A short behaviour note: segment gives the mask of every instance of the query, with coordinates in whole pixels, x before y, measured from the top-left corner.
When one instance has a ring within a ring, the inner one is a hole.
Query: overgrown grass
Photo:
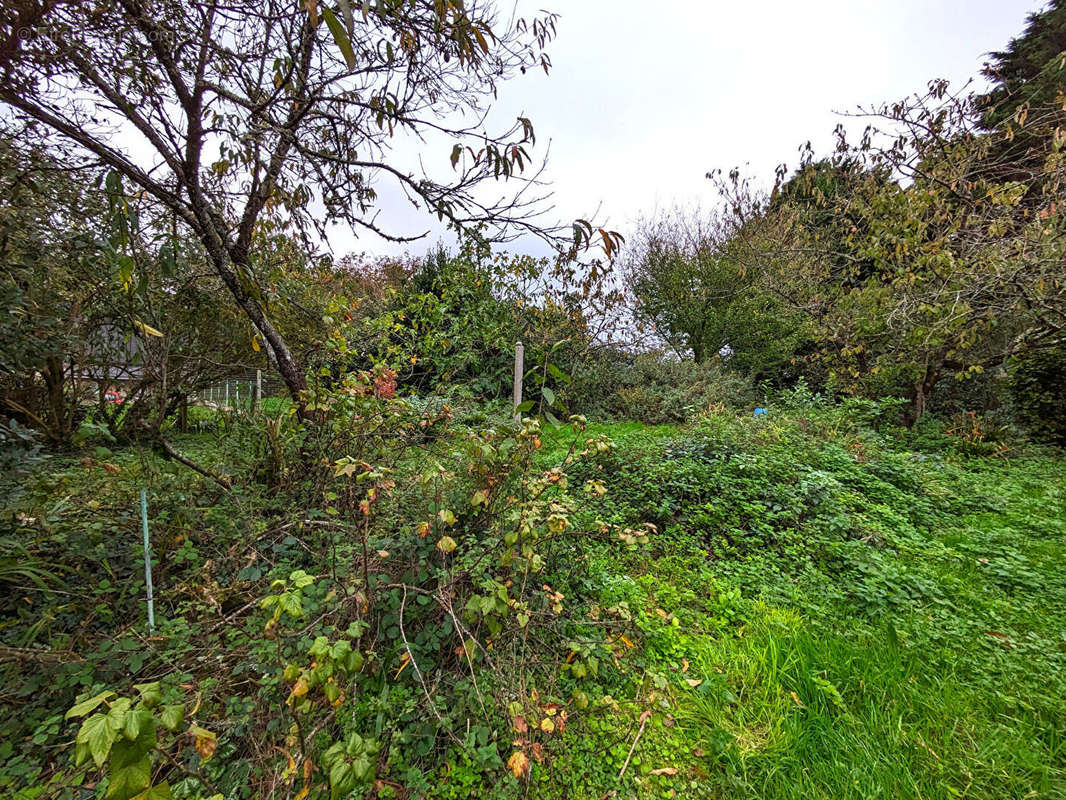
[[[635,523],[650,518],[660,527],[647,552],[621,564],[607,560],[600,564],[605,603],[625,603],[643,635],[622,661],[643,678],[641,705],[586,733],[570,750],[570,768],[599,775],[589,798],[609,784],[647,796],[716,797],[1054,797],[1066,795],[1066,567],[1064,559],[1066,468],[1053,456],[990,460],[907,453],[895,441],[851,425],[834,413],[811,410],[760,421],[723,415],[669,441],[624,433],[621,450],[602,468],[610,493],[591,513]],[[640,707],[655,710],[621,781],[616,779],[635,736],[633,724]],[[609,768],[592,763],[605,755]]]

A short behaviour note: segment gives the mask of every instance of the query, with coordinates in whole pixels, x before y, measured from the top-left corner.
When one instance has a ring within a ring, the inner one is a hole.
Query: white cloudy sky
[[[810,139],[821,152],[830,149],[838,113],[865,104],[896,99],[923,88],[930,78],[943,77],[959,84],[977,75],[989,51],[1001,48],[1023,28],[1028,13],[1044,7],[1039,0],[624,0],[542,0],[559,14],[558,37],[549,52],[555,65],[549,77],[535,71],[504,87],[491,118],[503,122],[521,113],[534,120],[539,148],[551,140],[549,167],[558,219],[568,220],[593,214],[624,234],[638,215],[678,203],[710,205],[715,200],[705,172],[739,165],[758,175],[771,175],[777,163],[795,163],[798,146]],[[343,230],[330,237],[335,253],[359,250],[373,253],[420,252],[440,238],[435,231],[425,243],[399,247],[365,235],[357,240]],[[382,215],[397,231],[420,232],[432,224],[385,190]],[[446,161],[450,146],[429,155]],[[535,11],[541,3],[518,3]]]

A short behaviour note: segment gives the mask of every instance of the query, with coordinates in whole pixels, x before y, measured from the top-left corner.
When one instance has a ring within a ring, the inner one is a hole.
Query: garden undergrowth
[[[599,465],[609,492],[592,512],[616,523],[648,518],[659,527],[646,552],[634,553],[624,565],[605,557],[598,565],[605,603],[624,604],[642,634],[621,668],[640,676],[645,708],[654,711],[619,781],[633,738],[633,713],[619,715],[620,724],[590,729],[569,750],[572,770],[587,769],[618,788],[642,797],[1057,797],[1066,792],[1066,637],[1066,572],[1063,549],[1066,472],[1053,454],[1035,453],[1010,459],[967,458],[947,447],[938,452],[911,452],[895,431],[879,434],[836,411],[799,407],[762,420],[720,414],[672,435],[623,430],[615,451]],[[605,758],[610,768],[591,765]]]
[[[441,680],[446,648],[424,631],[416,647],[424,674],[409,666],[386,618],[364,666],[339,645],[343,624],[319,622],[360,577],[344,570],[359,553],[351,542],[338,558],[294,523],[282,497],[253,485],[223,496],[200,478],[145,451],[96,449],[90,457],[52,457],[28,482],[12,523],[35,531],[35,552],[6,557],[63,576],[71,588],[62,596],[46,594],[29,573],[15,577],[3,635],[6,655],[45,651],[51,661],[5,694],[0,790],[26,797],[94,797],[108,789],[67,767],[75,731],[63,716],[78,694],[162,678],[168,703],[179,703],[183,683],[207,701],[219,745],[207,775],[239,783],[243,768],[262,785],[267,755],[254,752],[258,736],[284,736],[288,711],[269,705],[327,658],[359,672],[351,713],[367,735],[324,757],[350,771],[379,758],[377,783],[357,784],[367,796],[462,798],[485,794],[552,798],[655,797],[1052,798],[1066,794],[1066,519],[1066,468],[1056,452],[1032,450],[1005,457],[969,456],[947,440],[918,441],[855,410],[799,400],[757,419],[719,408],[688,427],[590,423],[578,440],[610,435],[615,445],[570,467],[571,485],[591,487],[571,513],[574,531],[622,531],[621,537],[593,535],[557,554],[545,582],[547,602],[574,608],[576,616],[549,625],[570,650],[533,665],[518,708],[485,702],[506,677],[478,665],[469,673],[458,648],[459,676]],[[151,642],[130,615],[141,603],[135,498],[144,484],[160,499],[150,511],[167,645]],[[263,454],[262,442],[238,424],[223,437],[212,431],[175,439],[219,474],[246,474]],[[265,596],[299,597],[311,619],[276,666],[256,612]],[[401,507],[385,511],[369,545],[380,570],[404,547]],[[545,427],[534,465],[558,464],[575,444],[572,430]],[[448,699],[440,724],[425,713],[421,680]],[[418,470],[430,453],[414,450],[397,467],[397,480]],[[514,746],[528,758],[519,771],[506,755]],[[175,797],[199,796],[178,785]]]

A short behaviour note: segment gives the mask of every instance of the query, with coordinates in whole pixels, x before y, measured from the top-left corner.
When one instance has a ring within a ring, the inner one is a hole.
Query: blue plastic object
[[[754,416],[766,415],[768,412],[768,408],[754,408]]]

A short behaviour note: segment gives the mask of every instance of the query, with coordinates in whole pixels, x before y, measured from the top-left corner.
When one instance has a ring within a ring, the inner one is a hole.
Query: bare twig
[[[424,678],[409,644],[404,627],[404,616],[407,593],[407,586],[402,584],[403,595],[399,612],[399,621],[398,625],[400,633],[413,669],[419,681],[432,712],[441,723],[444,730],[452,740],[461,745],[461,741],[444,723],[443,719],[438,710],[426,685]]]
[[[625,761],[618,775],[618,779],[621,780],[625,773],[637,745],[645,729],[647,721],[652,714],[652,710],[645,710],[640,717],[640,726],[631,746]]]

